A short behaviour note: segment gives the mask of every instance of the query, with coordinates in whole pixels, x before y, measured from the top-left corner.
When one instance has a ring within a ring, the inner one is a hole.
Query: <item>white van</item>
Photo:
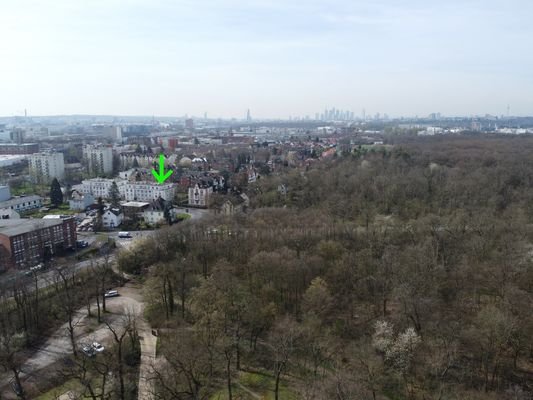
[[[132,237],[130,233],[131,232],[128,232],[122,231],[118,233],[118,237],[121,238],[130,238]]]

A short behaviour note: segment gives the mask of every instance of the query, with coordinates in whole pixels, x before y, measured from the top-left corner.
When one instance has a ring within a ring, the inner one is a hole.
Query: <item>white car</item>
[[[110,290],[106,292],[105,291],[104,297],[108,298],[112,297],[116,297],[120,295],[119,294],[117,290]]]
[[[103,352],[105,348],[104,347],[104,346],[97,342],[93,342],[92,344],[92,348],[98,353]]]

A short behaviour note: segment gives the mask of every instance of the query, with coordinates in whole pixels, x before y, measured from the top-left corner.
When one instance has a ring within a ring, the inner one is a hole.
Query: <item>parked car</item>
[[[104,297],[108,298],[112,297],[116,297],[120,295],[119,294],[117,290],[109,290],[104,293]]]
[[[77,240],[76,243],[77,247],[80,248],[85,248],[89,246],[89,243],[87,241],[81,240]]]
[[[82,352],[87,356],[90,357],[94,357],[96,354],[96,352],[94,348],[90,345],[86,344],[82,344],[81,347]]]
[[[98,353],[103,352],[105,348],[104,347],[103,345],[97,342],[93,342],[92,345],[93,349]]]
[[[131,236],[130,232],[128,232],[122,231],[118,233],[118,237],[121,238],[132,238],[132,234]]]
[[[30,276],[44,269],[44,268],[43,264],[38,264],[32,267],[27,271],[25,272],[26,276]]]
[[[23,393],[22,387],[13,379],[10,381],[10,385],[13,391],[17,396],[21,396]]]

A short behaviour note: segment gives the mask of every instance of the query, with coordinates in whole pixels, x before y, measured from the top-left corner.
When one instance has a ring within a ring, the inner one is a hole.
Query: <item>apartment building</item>
[[[200,207],[204,208],[208,207],[210,195],[212,194],[213,190],[211,186],[204,186],[200,187],[197,183],[194,187],[190,187],[188,191],[188,202],[189,206]]]
[[[171,183],[167,184],[161,184],[146,181],[132,182],[120,179],[113,179],[95,178],[82,181],[81,185],[76,185],[72,188],[84,194],[91,194],[96,198],[100,197],[105,198],[109,198],[109,191],[113,183],[116,183],[122,199],[129,201],[150,201],[158,199],[160,197],[167,201],[172,201],[175,193],[175,185]]]
[[[108,198],[110,189],[114,181],[116,183],[120,193],[123,198],[124,187],[127,182],[123,180],[118,179],[94,178],[92,179],[83,180],[81,184],[75,185],[71,189],[76,190],[83,194],[90,194],[96,199],[100,197],[104,198]]]
[[[128,201],[151,201],[160,198],[167,201],[172,201],[175,193],[175,185],[171,183],[167,184],[158,184],[154,182],[128,182],[124,188],[124,198]]]
[[[54,178],[63,179],[65,175],[65,169],[64,156],[62,153],[54,152],[48,153],[37,153],[29,156],[29,165],[30,175],[39,183],[50,183]]]
[[[111,146],[97,145],[85,145],[83,149],[83,158],[86,165],[89,173],[97,175],[102,174],[107,174],[113,172],[113,155]]]

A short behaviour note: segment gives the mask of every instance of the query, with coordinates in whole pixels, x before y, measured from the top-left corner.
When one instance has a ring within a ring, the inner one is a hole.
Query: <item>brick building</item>
[[[0,270],[5,270],[11,268],[26,269],[74,247],[76,243],[76,229],[74,217],[61,219],[12,219],[0,220]]]

